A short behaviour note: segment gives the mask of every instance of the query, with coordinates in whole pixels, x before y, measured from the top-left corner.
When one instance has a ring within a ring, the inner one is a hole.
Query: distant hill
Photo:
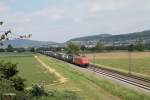
[[[37,47],[44,46],[52,44],[55,44],[55,42],[51,42],[41,41],[32,40],[24,39],[19,39],[15,40],[12,40],[4,41],[4,46],[7,46],[5,45],[11,44],[12,46],[17,48],[18,47],[26,47],[24,48],[33,47]]]
[[[9,43],[10,44],[14,47],[26,47],[24,48],[33,47],[41,47],[49,45],[57,47],[63,47],[70,42],[76,42],[81,44],[83,44],[81,43],[86,44],[86,42],[93,41],[101,41],[107,44],[110,44],[111,45],[115,43],[119,45],[120,44],[128,44],[136,42],[137,40],[141,40],[145,42],[143,43],[150,43],[150,30],[146,30],[148,31],[137,32],[125,34],[116,35],[106,34],[102,34],[90,36],[81,37],[72,39],[64,43],[60,43],[45,41],[40,41],[25,39],[12,40],[4,41],[4,44],[6,44],[2,47],[6,47]]]
[[[111,36],[113,35],[110,34],[100,34],[98,35],[88,36],[76,38],[69,40],[70,41],[84,41],[97,40]]]
[[[117,42],[130,41],[134,41],[138,39],[145,40],[143,41],[150,42],[150,30],[146,30],[148,31],[137,32],[125,34],[115,35],[107,34],[103,34],[90,36],[75,38],[68,41],[74,41],[72,42],[77,41],[96,41],[111,42]]]

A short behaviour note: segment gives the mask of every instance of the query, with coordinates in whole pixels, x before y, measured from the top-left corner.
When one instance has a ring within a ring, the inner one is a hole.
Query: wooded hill
[[[146,42],[150,42],[150,30],[146,30],[148,31],[137,32],[125,34],[115,35],[107,34],[103,34],[90,36],[75,38],[68,41],[95,41],[110,42],[116,42],[121,41],[119,42],[126,41],[130,41],[134,40],[132,41],[140,39],[146,41]]]

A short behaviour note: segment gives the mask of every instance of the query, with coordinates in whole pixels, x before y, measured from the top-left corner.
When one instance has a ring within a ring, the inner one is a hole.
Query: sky
[[[11,29],[13,33],[20,34],[32,34],[31,39],[36,40],[47,41],[64,42],[72,38],[83,36],[99,34],[107,33],[112,34],[122,34],[140,31],[146,30],[150,30],[150,0],[0,0],[0,20],[4,21],[4,25],[0,29],[0,30],[4,30]]]

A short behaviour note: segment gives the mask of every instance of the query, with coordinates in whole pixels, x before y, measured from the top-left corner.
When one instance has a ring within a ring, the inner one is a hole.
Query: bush
[[[77,94],[73,92],[69,91],[61,91],[55,90],[51,90],[50,92],[49,90],[49,95],[45,97],[46,96],[44,96],[37,98],[32,99],[34,100],[81,100],[81,98],[77,96]]]
[[[18,91],[12,86],[12,82],[9,80],[2,78],[0,78],[0,100],[30,100],[28,95],[24,92],[23,91],[21,92],[22,91]]]
[[[28,95],[24,92],[24,79],[23,79],[20,77],[15,75],[18,73],[17,66],[17,64],[12,64],[11,62],[7,62],[1,61],[0,64],[0,100],[30,100]]]
[[[11,80],[13,84],[11,85],[18,91],[24,91],[25,86],[24,81],[26,80],[18,76],[14,76],[16,77],[13,77],[9,80]]]
[[[37,85],[33,85],[32,90],[31,88],[30,93],[33,97],[44,96],[48,96],[48,93],[45,91],[43,86],[39,85],[35,84]]]
[[[30,48],[30,52],[35,52],[35,48],[31,47],[33,48]]]
[[[33,100],[81,100],[81,98],[77,96],[77,94],[73,92],[69,91],[59,91],[57,90],[45,91],[43,86],[39,85],[33,85],[32,89],[30,90],[30,94]]]
[[[13,76],[17,74],[18,72],[17,68],[17,64],[12,64],[11,62],[7,62],[1,61],[0,64],[0,73],[4,75],[2,76],[7,79],[8,79]]]

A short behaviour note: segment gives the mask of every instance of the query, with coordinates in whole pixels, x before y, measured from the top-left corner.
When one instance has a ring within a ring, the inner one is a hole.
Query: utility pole
[[[83,57],[84,55],[85,57],[85,45],[81,45],[80,49]]]
[[[134,45],[132,44],[130,44],[128,49],[129,59],[129,66],[128,64],[129,68],[128,67],[129,71],[128,73],[131,74],[132,61],[132,52],[134,48]]]
[[[132,61],[131,56],[131,52],[129,50],[129,74],[131,74],[131,67],[132,63],[131,65]]]
[[[95,65],[95,54],[93,57],[93,62]]]

